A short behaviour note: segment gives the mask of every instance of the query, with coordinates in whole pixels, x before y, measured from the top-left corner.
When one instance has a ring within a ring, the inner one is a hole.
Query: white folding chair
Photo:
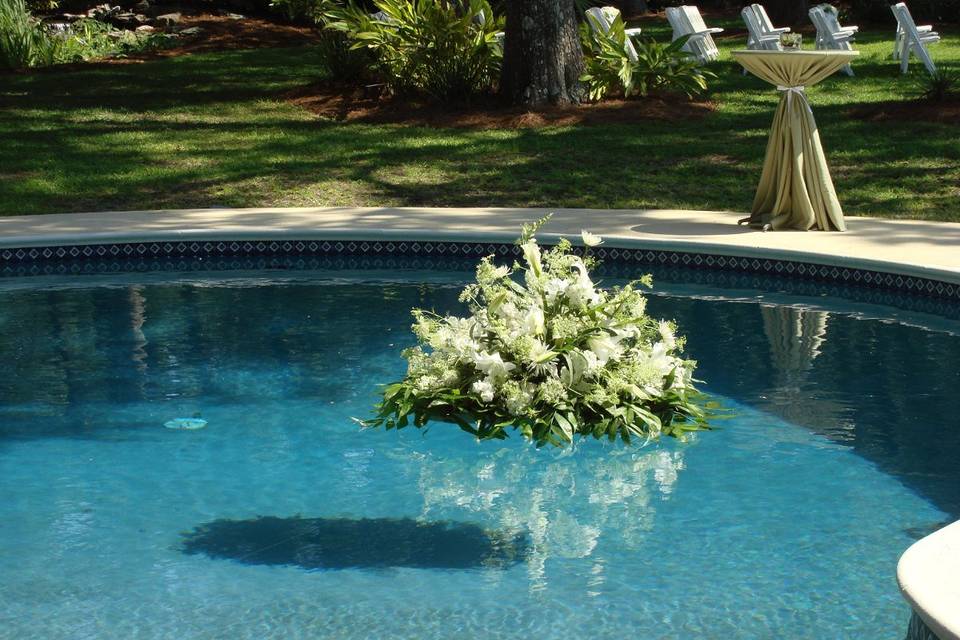
[[[900,52],[904,36],[904,32],[898,19],[893,52],[893,59],[897,60],[900,56]],[[915,25],[919,35],[934,33],[932,25]]]
[[[620,15],[619,9],[609,6],[604,7],[593,7],[586,10],[587,21],[591,29],[597,32],[598,30],[608,35],[614,22]],[[640,35],[642,28],[625,28],[625,48],[631,61],[635,62],[639,59],[637,53],[633,44],[630,38]]]
[[[720,55],[711,34],[724,32],[722,28],[707,28],[697,7],[684,5],[680,7],[668,7],[666,11],[667,17],[673,31],[672,39],[676,40],[684,36],[690,36],[683,48],[702,62],[716,60]]]
[[[774,27],[763,5],[761,4],[754,4],[751,5],[758,19],[760,26],[764,33],[778,35],[792,31],[789,27],[778,28]]]
[[[933,31],[930,25],[918,27],[915,23],[905,3],[901,2],[890,7],[898,22],[895,44],[895,58],[899,58],[901,65],[901,72],[906,73],[908,69],[909,59],[911,53],[918,57],[931,75],[936,74],[936,67],[929,53],[927,45],[940,41],[939,33]]]
[[[859,27],[854,25],[842,26],[839,23],[838,13],[836,7],[830,4],[824,4],[818,5],[823,11],[828,27],[835,32],[848,32],[854,34],[859,31]]]
[[[856,31],[846,30],[838,30],[838,24],[828,16],[823,4],[810,9],[808,13],[817,31],[815,47],[819,50],[853,50],[852,42]],[[854,75],[851,65],[847,64],[842,69],[849,77]]]
[[[790,28],[775,29],[771,27],[769,29],[765,26],[760,14],[757,10],[758,6],[762,11],[762,6],[754,4],[743,8],[741,14],[748,31],[747,48],[753,50],[781,50],[780,33],[790,32]],[[766,15],[764,10],[763,15]]]

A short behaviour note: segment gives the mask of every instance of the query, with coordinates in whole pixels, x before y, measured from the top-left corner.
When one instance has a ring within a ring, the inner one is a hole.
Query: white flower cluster
[[[463,291],[460,299],[469,305],[470,317],[438,316],[417,309],[414,330],[421,345],[404,352],[409,364],[407,378],[385,396],[382,417],[392,411],[397,418],[416,412],[418,426],[429,419],[448,417],[482,437],[501,437],[504,426],[516,427],[540,444],[570,442],[575,432],[611,437],[656,436],[677,417],[696,416],[685,394],[693,390],[691,377],[694,363],[678,356],[682,345],[671,322],[655,320],[646,315],[646,300],[637,289],[638,284],[649,286],[649,278],[612,290],[599,289],[588,274],[592,259],[574,254],[566,239],[544,253],[530,232],[522,240],[523,263],[510,268],[494,265],[492,257],[482,260],[477,269],[477,282]],[[603,242],[599,237],[583,232],[583,242],[587,249]]]

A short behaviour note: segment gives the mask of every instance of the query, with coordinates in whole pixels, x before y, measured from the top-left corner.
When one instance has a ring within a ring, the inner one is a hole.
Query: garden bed
[[[903,122],[936,122],[948,124],[955,124],[960,122],[960,95],[940,101],[915,100],[911,101],[887,101],[859,106],[850,110],[849,115],[855,118],[871,122],[884,122],[888,121]]]
[[[175,46],[147,54],[154,57],[167,57],[200,52],[271,47],[290,47],[306,45],[316,40],[317,34],[316,29],[278,23],[266,19],[251,17],[238,18],[208,14],[200,14],[191,16],[184,15],[179,25],[185,29],[197,27],[201,30],[199,34]]]
[[[685,121],[704,117],[715,109],[715,104],[707,101],[692,102],[681,96],[664,95],[632,100],[609,99],[599,103],[568,107],[546,107],[535,110],[504,106],[491,97],[458,106],[432,104],[421,100],[399,98],[381,95],[378,87],[335,86],[329,83],[318,83],[290,91],[284,96],[288,101],[327,119],[349,122],[478,129],[510,129],[607,123],[627,124],[641,120]]]

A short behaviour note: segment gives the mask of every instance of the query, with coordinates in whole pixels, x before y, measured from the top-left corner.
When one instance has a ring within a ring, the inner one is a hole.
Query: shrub
[[[73,23],[66,34],[58,34],[54,36],[62,41],[57,62],[74,62],[109,57],[116,57],[158,48],[175,41],[175,38],[166,34],[142,33],[126,30],[116,30],[109,24],[91,19],[82,19]]]
[[[30,14],[24,0],[3,0],[0,4],[0,68],[16,69],[80,61],[124,54],[162,46],[166,39],[162,34],[139,34],[129,31],[114,31],[110,25],[91,19],[77,20],[66,32],[52,33]]]
[[[343,82],[358,81],[362,80],[368,75],[368,71],[375,61],[368,50],[352,48],[352,43],[347,34],[339,31],[326,29],[322,32],[317,44],[318,51],[326,69],[328,78],[335,81]]]
[[[317,50],[329,79],[341,82],[362,81],[374,63],[374,58],[367,49],[353,47],[354,42],[345,31],[332,29],[323,29],[317,44]],[[270,3],[272,8],[281,12],[290,20],[312,22],[325,28],[330,20],[326,16],[327,10],[336,12],[339,7],[336,3],[329,0],[274,0]]]
[[[939,69],[934,75],[924,75],[923,80],[920,81],[920,95],[921,99],[929,101],[944,101],[958,95],[958,90],[960,90],[960,85],[956,76],[948,72]]]
[[[586,61],[586,72],[580,79],[587,84],[590,99],[599,100],[610,94],[619,93],[628,98],[634,95],[646,96],[652,90],[680,91],[691,97],[706,90],[707,80],[714,75],[703,69],[698,60],[681,50],[686,40],[682,38],[666,45],[651,40],[627,37],[622,19],[618,16],[607,33],[601,29],[591,30],[589,37],[590,44]],[[630,45],[636,53],[636,61],[631,58]]]
[[[58,8],[59,4],[59,0],[28,0],[28,7],[31,12],[42,12],[51,11]]]
[[[335,5],[321,12],[327,28],[346,34],[354,49],[365,49],[371,53],[373,70],[393,92],[423,94],[437,100],[446,102],[466,100],[491,88],[499,74],[502,58],[502,50],[496,34],[503,29],[502,19],[495,18],[487,0],[470,0],[469,4],[448,0],[376,0],[375,5],[379,11],[376,18],[349,0],[346,5]]]
[[[41,23],[33,18],[23,0],[4,0],[0,5],[0,68],[11,69],[21,69],[35,65],[54,56],[53,49],[57,46]]]
[[[272,0],[270,4],[271,8],[282,13],[288,20],[295,21],[304,19],[318,23],[322,23],[322,14],[324,2],[321,0]]]

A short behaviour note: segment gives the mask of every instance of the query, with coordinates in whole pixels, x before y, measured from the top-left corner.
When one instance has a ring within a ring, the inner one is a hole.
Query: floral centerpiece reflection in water
[[[511,428],[537,444],[567,445],[577,434],[630,442],[632,438],[654,439],[663,434],[676,437],[709,427],[692,376],[696,362],[681,357],[684,340],[677,337],[675,324],[646,315],[646,300],[639,288],[652,286],[650,276],[607,291],[597,288],[588,271],[596,264],[588,250],[603,240],[583,231],[584,253],[578,256],[565,238],[552,249],[542,251],[534,235],[550,216],[525,226],[519,242],[524,260],[512,267],[495,265],[491,255],[477,266],[476,283],[466,286],[459,299],[469,305],[470,317],[441,316],[417,308],[413,329],[420,344],[403,352],[409,366],[405,379],[386,386],[376,417],[361,422],[365,427],[424,427],[431,421],[451,422],[480,439],[503,439]]]

